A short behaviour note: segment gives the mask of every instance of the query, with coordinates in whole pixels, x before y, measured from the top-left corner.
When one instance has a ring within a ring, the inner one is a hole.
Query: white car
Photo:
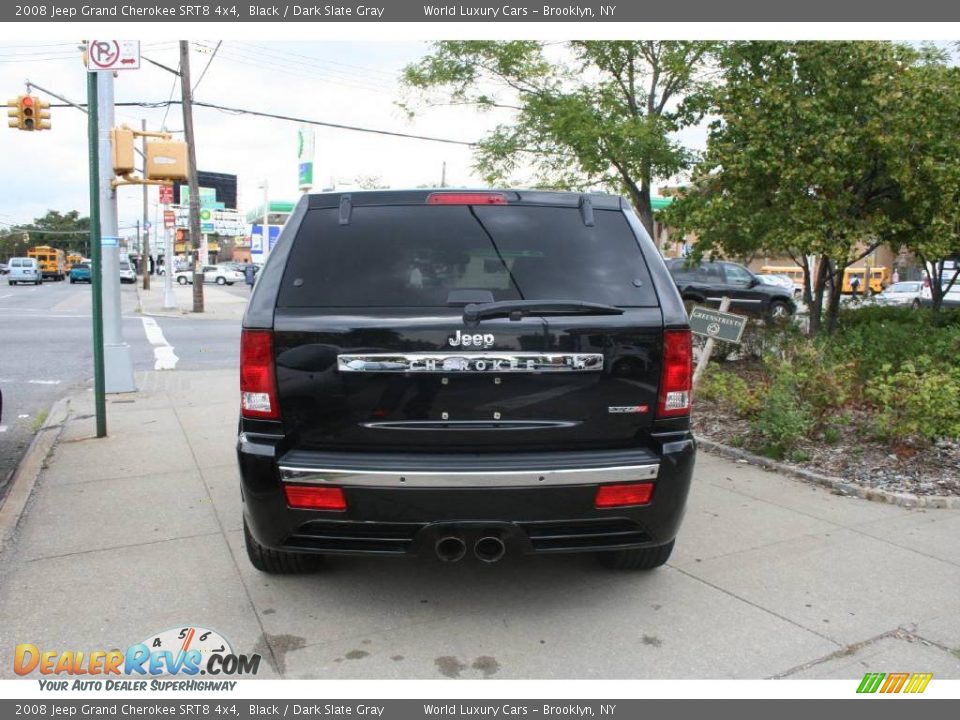
[[[788,275],[774,274],[758,274],[757,276],[760,281],[767,285],[775,286],[783,288],[793,293],[795,297],[799,297],[802,293],[801,289],[797,287],[793,280]]]
[[[202,270],[204,279],[204,283],[214,283],[220,285],[232,285],[237,282],[244,282],[245,279],[244,274],[232,268],[222,265],[215,265],[211,266],[204,266]],[[174,278],[176,282],[182,285],[193,283],[193,270],[186,270],[175,274]]]
[[[121,260],[119,263],[119,275],[121,283],[136,283],[136,273],[131,263],[125,260]]]
[[[951,284],[952,276],[952,270],[947,278],[943,278],[942,287],[944,292],[941,307],[945,309],[960,308],[960,276]],[[923,287],[919,297],[912,304],[914,308],[925,307],[932,307],[932,293],[929,284],[929,280],[923,282]]]
[[[874,300],[877,304],[894,306],[905,305],[914,305],[919,306],[919,301],[924,284],[920,281],[902,281],[893,284],[877,295]]]

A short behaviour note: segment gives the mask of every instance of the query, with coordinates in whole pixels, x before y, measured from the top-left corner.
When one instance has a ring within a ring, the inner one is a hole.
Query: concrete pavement
[[[160,275],[151,276],[150,290],[142,289],[142,277],[138,278],[137,284],[140,302],[140,309],[143,314],[160,317],[178,317],[188,314],[197,319],[241,320],[251,291],[245,284],[236,284],[232,286],[218,286],[214,284],[204,284],[204,313],[193,314],[193,285],[173,283],[173,291],[176,302],[176,308],[164,308],[164,277]]]
[[[68,420],[13,537],[0,555],[0,649],[28,641],[52,648],[86,649],[124,647],[162,629],[191,623],[219,630],[241,652],[261,652],[270,662],[261,677],[318,678],[859,678],[867,671],[923,671],[960,679],[960,510],[914,510],[844,497],[757,468],[701,453],[686,520],[669,565],[651,573],[616,573],[595,565],[589,556],[511,557],[492,567],[466,561],[449,567],[433,560],[333,558],[316,576],[263,576],[250,566],[243,550],[240,501],[234,455],[237,403],[236,371],[177,371],[138,374],[139,392],[108,399],[109,438],[95,440],[90,392],[71,397]],[[0,662],[0,676],[10,677],[12,665]]]

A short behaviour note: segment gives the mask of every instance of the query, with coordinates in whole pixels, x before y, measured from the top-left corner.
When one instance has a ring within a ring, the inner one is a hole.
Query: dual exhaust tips
[[[485,563],[494,563],[502,559],[506,551],[505,544],[501,538],[493,535],[481,536],[474,544],[473,549],[476,558]],[[438,538],[435,547],[436,556],[442,561],[451,563],[459,561],[465,557],[467,550],[467,544],[463,538],[453,535]]]

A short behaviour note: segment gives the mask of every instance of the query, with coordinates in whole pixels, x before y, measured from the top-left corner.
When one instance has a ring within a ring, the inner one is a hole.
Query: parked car
[[[42,273],[38,260],[30,257],[16,257],[10,259],[9,265],[8,280],[10,286],[21,283],[28,283],[36,285],[42,285]]]
[[[91,266],[89,262],[84,261],[73,264],[69,272],[69,279],[70,283],[85,282],[92,283]]]
[[[724,295],[731,299],[730,312],[744,314],[776,320],[787,318],[796,311],[792,289],[766,284],[744,266],[735,263],[705,261],[691,264],[683,258],[667,260],[667,267],[677,286],[688,309],[694,305],[708,305],[718,308]]]
[[[254,567],[269,573],[312,570],[324,554],[427,555],[452,563],[470,554],[488,564],[510,553],[597,552],[602,562],[619,568],[648,569],[662,565],[671,554],[690,486],[696,448],[690,429],[692,342],[685,307],[657,249],[627,201],[617,196],[519,190],[488,192],[420,190],[308,195],[300,199],[254,289],[241,327],[239,456],[246,552]]]
[[[960,277],[950,286],[949,279],[943,282],[942,286],[945,293],[941,305],[942,308],[956,308],[960,307]],[[932,294],[929,284],[929,280],[923,284],[919,299],[913,302],[913,308],[926,307],[932,307]]]
[[[120,260],[119,267],[120,283],[136,283],[136,272],[133,267],[131,262],[127,260]]]
[[[244,282],[244,277],[243,273],[224,265],[216,265],[212,266],[203,266],[204,284],[215,283],[219,285],[232,285],[237,282]],[[193,270],[187,270],[176,273],[174,277],[175,281],[181,284],[192,284],[193,280]]]
[[[260,266],[253,263],[247,263],[235,261],[229,261],[224,263],[221,263],[221,265],[237,271],[243,274],[248,266],[252,265],[255,274],[259,272]]]
[[[794,298],[800,298],[802,294],[802,288],[797,286],[790,276],[777,274],[757,274],[756,277],[765,284],[782,288],[790,292]]]
[[[909,305],[919,307],[919,301],[923,285],[922,281],[903,281],[892,284],[880,293],[876,295],[874,299],[877,304],[881,305],[892,306]]]

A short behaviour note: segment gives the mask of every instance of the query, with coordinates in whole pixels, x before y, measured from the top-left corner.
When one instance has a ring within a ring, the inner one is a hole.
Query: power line
[[[471,147],[477,146],[475,142],[378,129],[329,122],[300,117],[283,115],[252,110],[225,106],[195,100],[192,105],[217,110],[236,115],[248,115],[336,129],[427,141]],[[159,102],[115,102],[116,107],[140,107],[153,109],[181,105],[181,101],[172,100]],[[51,107],[70,107],[65,104],[52,104]]]
[[[223,42],[221,39],[217,44],[200,75],[193,87],[191,92],[195,93],[197,88],[202,81],[206,73],[215,57]]]

